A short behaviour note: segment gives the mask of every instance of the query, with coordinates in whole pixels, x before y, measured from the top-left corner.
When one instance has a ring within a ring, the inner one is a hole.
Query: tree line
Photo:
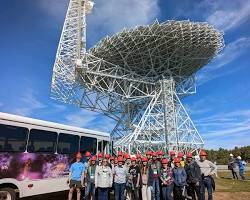
[[[207,159],[213,161],[213,162],[215,161],[220,165],[225,165],[228,163],[229,155],[231,152],[235,157],[240,156],[245,161],[249,163],[250,161],[250,146],[247,146],[243,147],[235,147],[235,148],[231,150],[220,148],[217,150],[210,149],[212,150],[206,150],[207,154],[208,154]]]

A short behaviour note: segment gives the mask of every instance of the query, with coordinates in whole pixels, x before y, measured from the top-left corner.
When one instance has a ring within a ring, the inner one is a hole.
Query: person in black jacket
[[[187,192],[188,196],[191,196],[192,198],[192,200],[196,200],[196,196],[197,194],[198,200],[200,200],[199,182],[201,178],[201,171],[199,166],[192,158],[192,153],[187,153],[186,158],[185,170],[187,175],[187,185],[188,183]],[[195,194],[196,192],[196,195]]]

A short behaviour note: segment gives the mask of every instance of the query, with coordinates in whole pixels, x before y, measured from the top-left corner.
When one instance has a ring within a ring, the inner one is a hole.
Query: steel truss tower
[[[143,152],[148,149],[157,149],[190,151],[197,151],[202,148],[204,143],[193,123],[182,104],[180,99],[196,92],[194,73],[207,63],[224,47],[223,34],[206,23],[196,23],[188,21],[169,21],[162,23],[156,21],[152,24],[147,26],[139,26],[133,29],[125,29],[121,32],[101,40],[97,45],[86,51],[86,11],[90,12],[93,3],[86,0],[71,0],[68,9],[54,65],[51,89],[52,98],[67,103],[74,104],[80,107],[102,113],[112,118],[117,122],[111,133],[115,149],[131,152]]]

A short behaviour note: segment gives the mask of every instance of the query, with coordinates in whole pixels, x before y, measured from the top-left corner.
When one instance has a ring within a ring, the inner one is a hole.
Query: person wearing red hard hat
[[[170,159],[168,163],[168,166],[174,168],[175,164],[174,166],[174,160],[176,155],[175,151],[170,151],[170,153],[169,151]]]
[[[113,174],[111,169],[108,165],[108,161],[105,157],[102,161],[101,166],[96,167],[95,176],[95,186],[98,190],[98,199],[107,200],[109,200],[109,190],[112,186],[113,180]]]
[[[175,166],[173,170],[174,184],[174,191],[173,189],[174,198],[180,200],[185,200],[185,198],[182,194],[185,186],[187,185],[186,180],[187,177],[185,169],[180,166],[180,161],[182,160],[178,157],[176,157],[175,159],[174,157],[174,162]]]
[[[161,164],[157,159],[157,154],[154,152],[152,152],[152,159],[150,164],[149,165],[149,177],[152,181],[152,186],[151,190],[153,199],[157,199],[156,200],[160,199],[160,183],[159,179],[160,175]]]
[[[118,165],[118,158],[116,157],[114,157],[114,167]],[[123,160],[122,156],[118,156],[121,157]]]
[[[123,157],[123,152],[119,151],[118,153],[118,157]]]
[[[109,155],[111,154],[105,154],[105,158],[108,160],[109,160],[111,156]]]
[[[208,195],[208,200],[212,200],[213,198],[212,194],[214,186],[214,180],[212,176],[213,175],[214,175],[216,170],[216,166],[210,161],[206,159],[207,153],[203,150],[201,150],[199,154],[200,158],[197,162],[198,166],[199,165],[201,172],[201,178],[202,176],[200,183],[200,199],[203,200],[205,199],[205,191],[207,187]]]
[[[158,159],[161,163],[161,161],[164,155],[164,152],[162,150],[158,150],[157,153]]]
[[[188,196],[189,196],[194,200],[196,199],[196,194],[199,200],[200,199],[199,184],[199,182],[201,178],[201,171],[199,167],[199,166],[195,160],[193,160],[193,156],[191,152],[190,152],[186,154],[186,158],[185,169],[187,176],[187,184],[188,184],[187,188],[187,192]]]
[[[185,163],[184,158],[183,159],[184,154],[182,151],[178,152],[177,158],[178,156],[180,159],[180,163],[181,167],[185,168],[183,167],[185,167]]]
[[[88,151],[86,151],[85,154],[86,160],[83,161],[84,165],[85,163],[85,168],[87,168],[90,163],[90,161],[91,153]]]
[[[84,176],[85,166],[81,161],[82,157],[81,153],[79,151],[76,155],[76,162],[74,162],[71,166],[69,170],[70,171],[68,181],[67,179],[67,183],[69,183],[70,191],[69,189],[68,199],[71,200],[72,200],[73,193],[75,188],[76,188],[77,194],[77,200],[80,200],[81,193],[80,190],[83,185]]]
[[[100,151],[97,155],[98,160],[97,161],[97,165],[100,166],[101,166],[103,158],[103,155]]]
[[[96,163],[97,158],[96,156],[92,156],[91,160],[90,158],[90,163],[86,170],[85,171],[85,199],[89,199],[89,195],[93,200],[95,199],[95,179]]]
[[[162,161],[162,166],[160,178],[162,184],[161,190],[162,188],[162,194],[163,200],[173,200],[172,194],[174,185],[173,173],[173,169],[167,165],[169,161],[165,158],[163,158]]]
[[[151,151],[147,150],[146,152],[146,156],[148,159],[149,162],[151,159]]]
[[[111,156],[110,159],[110,164],[112,165],[112,169],[114,166],[114,161],[115,157],[113,156]]]
[[[118,161],[118,165],[114,167],[113,173],[114,177],[114,186],[115,196],[115,200],[118,199],[125,199],[125,189],[127,174],[127,170],[125,166],[123,166],[123,161],[124,163],[122,156],[119,156],[117,160]]]
[[[110,156],[111,158],[110,154],[105,154],[104,158],[105,156],[105,160],[106,158],[108,162],[108,166],[112,169],[113,169],[112,166],[112,164],[110,162]]]
[[[142,196],[142,200],[151,200],[151,191],[149,176],[148,161],[148,157],[143,157],[142,159],[141,174],[142,178],[141,179],[142,183],[141,192]]]
[[[130,154],[126,153],[124,159],[125,157],[125,166],[127,167],[127,171],[128,171],[130,166],[131,166],[131,159]]]
[[[141,168],[142,165],[141,156],[138,152],[136,155],[136,161],[139,167]]]
[[[137,158],[133,157],[131,159],[131,166],[129,167],[128,174],[127,191],[128,198],[132,200],[136,200],[139,199],[139,195],[140,179],[140,169],[138,165],[136,163],[136,159]]]

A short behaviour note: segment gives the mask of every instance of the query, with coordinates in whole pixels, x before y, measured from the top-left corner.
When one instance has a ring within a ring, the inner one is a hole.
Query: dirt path
[[[215,200],[250,200],[250,192],[215,192],[214,197]]]

